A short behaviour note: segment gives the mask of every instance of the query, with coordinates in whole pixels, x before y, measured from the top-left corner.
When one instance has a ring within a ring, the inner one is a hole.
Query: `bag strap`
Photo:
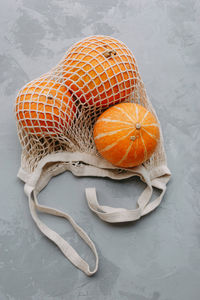
[[[78,225],[76,223],[71,216],[59,210],[57,210],[51,207],[40,205],[38,202],[35,191],[33,191],[28,193],[30,212],[33,219],[37,226],[44,235],[49,239],[55,243],[69,261],[86,274],[86,275],[91,276],[97,272],[98,266],[98,255],[94,244],[89,237],[82,228]],[[71,245],[58,234],[41,221],[38,216],[37,211],[48,214],[65,218],[69,221],[75,230],[84,241],[90,248],[94,254],[96,262],[93,270],[91,271],[89,266],[87,262],[80,257],[79,255]],[[26,192],[28,189],[26,185]]]
[[[162,191],[159,197],[158,197],[147,205],[146,206],[143,211],[142,214],[142,216],[147,214],[149,213],[159,206],[166,191],[166,185],[169,179],[169,175],[166,174],[166,176],[164,176],[157,178],[153,180],[152,181],[152,186]]]
[[[137,208],[132,210],[127,209],[123,208],[115,208],[107,206],[103,206],[98,203],[96,192],[96,188],[86,188],[85,190],[87,202],[90,209],[100,218],[104,221],[111,223],[125,222],[138,220],[142,216],[147,214],[154,210],[160,203],[163,197],[166,190],[166,181],[163,176],[150,182],[146,177],[147,186],[144,190],[140,196],[137,201]],[[161,193],[154,201],[150,202],[153,190],[153,186],[163,191]]]

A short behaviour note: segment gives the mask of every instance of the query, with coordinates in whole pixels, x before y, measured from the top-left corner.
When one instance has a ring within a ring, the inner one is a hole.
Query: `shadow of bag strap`
[[[95,188],[87,188],[85,189],[86,197],[88,204],[89,208],[100,218],[104,221],[111,223],[125,222],[132,221],[139,219],[143,214],[143,211],[146,206],[149,202],[151,198],[153,190],[151,182],[147,172],[144,169],[141,175],[142,175],[142,179],[147,185],[147,186],[144,190],[140,196],[137,201],[137,208],[132,210],[123,208],[115,208],[107,206],[103,206],[99,204],[97,199],[96,190]]]
[[[72,217],[65,213],[59,210],[57,210],[51,207],[41,205],[38,203],[35,191],[29,186],[25,185],[25,191],[28,196],[29,202],[30,212],[33,219],[39,229],[44,235],[58,246],[67,259],[79,269],[84,272],[87,276],[91,276],[97,272],[98,268],[98,255],[94,244],[89,237],[81,227],[76,224]],[[94,254],[96,262],[95,265],[94,270],[91,271],[89,266],[87,262],[82,259],[71,245],[57,233],[51,229],[39,219],[37,211],[48,214],[65,218],[69,221],[75,230],[90,248]]]

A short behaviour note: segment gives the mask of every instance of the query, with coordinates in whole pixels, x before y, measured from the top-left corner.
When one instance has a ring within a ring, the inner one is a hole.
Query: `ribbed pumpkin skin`
[[[16,100],[15,112],[18,120],[21,124],[27,133],[28,132],[40,136],[44,134],[49,136],[49,134],[54,135],[58,134],[64,131],[71,123],[75,115],[76,108],[71,98],[71,94],[68,92],[66,87],[57,82],[45,80],[37,80],[26,85],[20,92]]]
[[[84,104],[89,105],[93,105],[97,107],[105,107],[125,99],[132,93],[138,80],[138,71],[136,65],[135,59],[132,53],[125,44],[112,37],[106,36],[91,36],[93,37],[86,38],[72,46],[68,52],[64,60],[63,76],[65,79],[65,83],[78,99]]]
[[[126,168],[137,166],[149,159],[155,150],[160,136],[158,124],[154,115],[139,104],[129,103],[122,103],[113,106],[106,110],[98,119],[94,126],[93,134],[96,147],[98,151],[103,157],[114,165]]]

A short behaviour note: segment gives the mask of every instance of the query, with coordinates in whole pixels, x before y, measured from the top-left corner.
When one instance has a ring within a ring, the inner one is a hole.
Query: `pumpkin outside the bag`
[[[139,104],[131,103],[121,103],[111,107],[101,114],[94,126],[93,134],[96,147],[99,152],[103,157],[114,165],[127,168],[137,166],[149,159],[155,150],[160,136],[158,123],[154,115]]]

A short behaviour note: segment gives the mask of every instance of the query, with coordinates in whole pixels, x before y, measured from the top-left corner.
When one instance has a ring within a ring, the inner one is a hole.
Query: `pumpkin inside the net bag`
[[[166,190],[166,185],[170,178],[170,173],[167,164],[160,124],[155,111],[147,96],[142,80],[139,73],[135,58],[126,45],[114,38],[106,36],[94,36],[86,38],[72,46],[65,55],[58,65],[40,77],[26,84],[19,92],[16,99],[15,108],[18,135],[22,147],[21,166],[17,176],[26,183],[24,189],[28,197],[31,215],[41,232],[56,244],[67,258],[78,268],[90,277],[98,270],[98,255],[94,244],[86,233],[75,222],[68,214],[51,207],[38,204],[37,195],[48,183],[51,178],[67,170],[71,171],[75,176],[92,176],[107,177],[118,180],[138,176],[146,183],[146,187],[137,201],[137,209],[116,208],[100,205],[98,202],[95,188],[86,188],[85,193],[89,208],[104,221],[112,223],[134,221],[151,212],[160,204]],[[153,114],[156,119],[160,137],[153,155],[141,164],[133,167],[120,167],[112,164],[108,161],[98,152],[94,142],[93,131],[94,125],[99,117],[110,107],[124,102],[139,104]],[[37,211],[66,218],[80,236],[84,240],[94,253],[96,261],[94,268],[91,270],[87,262],[79,256],[75,249],[64,239],[40,220]],[[160,194],[156,199],[151,200],[154,187],[160,189]]]

